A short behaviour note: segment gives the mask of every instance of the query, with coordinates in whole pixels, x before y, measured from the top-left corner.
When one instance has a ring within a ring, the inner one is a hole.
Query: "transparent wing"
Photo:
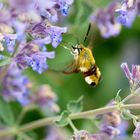
[[[62,71],[64,74],[68,74],[75,73],[79,72],[78,67],[78,62],[74,61],[66,68],[66,69]]]

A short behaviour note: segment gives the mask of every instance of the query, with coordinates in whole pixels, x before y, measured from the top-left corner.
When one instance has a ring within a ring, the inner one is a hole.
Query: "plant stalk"
[[[25,124],[21,126],[17,129],[16,128],[16,133],[12,128],[5,130],[1,130],[0,133],[0,138],[8,136],[13,136],[19,134],[17,133],[21,133],[36,129],[42,127],[53,124],[55,124],[56,121],[60,119],[60,116],[54,116],[56,117],[45,118],[31,122],[27,124]],[[114,105],[112,106],[108,106],[101,108],[87,111],[78,113],[74,113],[69,116],[69,117],[71,120],[80,119],[91,118],[97,115],[103,114],[114,111],[114,110],[118,110],[118,106]],[[140,104],[125,104],[127,105],[123,105],[119,108],[122,109],[140,109]]]

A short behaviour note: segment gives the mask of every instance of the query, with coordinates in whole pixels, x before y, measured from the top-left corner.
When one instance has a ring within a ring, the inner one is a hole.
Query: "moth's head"
[[[76,46],[72,46],[71,51],[72,55],[76,55],[75,56],[79,55],[82,50],[83,50],[84,46],[80,44],[81,45],[77,44]]]

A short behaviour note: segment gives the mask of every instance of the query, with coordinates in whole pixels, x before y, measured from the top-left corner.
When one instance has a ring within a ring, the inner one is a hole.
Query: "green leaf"
[[[3,100],[1,98],[0,101],[0,120],[5,124],[10,125],[14,124],[15,121],[13,113],[11,108],[9,104]]]
[[[131,110],[123,110],[125,111],[121,112],[121,115],[122,119],[127,120],[131,120],[132,119],[132,115],[130,111]]]
[[[69,121],[69,114],[71,114],[67,111],[63,111],[61,114],[60,120],[56,121],[56,124],[61,127],[66,127],[64,126],[68,125]]]
[[[78,100],[74,101],[70,101],[67,105],[67,107],[68,111],[72,113],[81,112],[83,108],[83,96],[81,96]]]
[[[1,60],[0,61],[0,67],[11,63],[11,58],[6,56],[5,57],[5,58]]]
[[[120,94],[121,90],[121,88],[117,93],[116,98],[115,96],[115,100],[117,103],[121,102],[122,99],[121,98],[119,94]]]

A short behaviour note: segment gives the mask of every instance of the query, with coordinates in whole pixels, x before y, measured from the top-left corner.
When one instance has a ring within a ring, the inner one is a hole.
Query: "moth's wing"
[[[78,67],[78,62],[77,61],[73,61],[70,65],[66,67],[66,69],[62,71],[64,74],[70,74],[79,72]]]

